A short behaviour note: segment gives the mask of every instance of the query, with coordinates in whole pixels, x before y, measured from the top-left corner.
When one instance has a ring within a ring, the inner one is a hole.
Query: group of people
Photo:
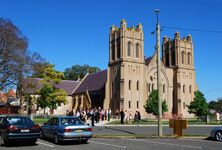
[[[74,116],[79,117],[82,121],[90,124],[90,122],[92,126],[94,126],[94,122],[99,123],[99,121],[103,121],[105,120],[110,121],[111,115],[111,109],[102,109],[99,107],[97,108],[96,108],[88,110],[81,110],[81,109],[69,111],[70,110],[67,110],[67,114],[65,115],[70,116]],[[91,123],[90,121],[91,119]]]
[[[128,110],[123,111],[123,109],[119,112],[118,108],[115,113],[117,119],[119,119],[120,116],[120,120],[121,124],[124,124],[124,121],[127,125],[128,122],[132,121],[132,120],[138,124],[141,120],[141,115],[139,111],[136,111],[135,113],[133,118],[133,116],[131,112],[132,111],[126,111]]]

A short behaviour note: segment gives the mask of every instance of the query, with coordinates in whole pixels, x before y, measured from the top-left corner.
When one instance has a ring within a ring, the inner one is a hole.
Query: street
[[[4,146],[0,148],[2,150],[31,150],[29,149],[36,150],[67,150],[71,149],[78,150],[105,150],[103,149],[110,150],[125,150],[123,149],[132,150],[162,150],[160,149],[169,150],[176,150],[180,149],[187,150],[199,149],[208,150],[221,150],[222,144],[222,143],[214,141],[209,140],[197,139],[126,139],[116,139],[98,138],[94,138],[89,140],[88,144],[82,144],[78,142],[69,142],[63,143],[60,145],[56,145],[52,142],[47,140],[38,140],[38,142],[34,145],[26,145],[24,142],[23,144],[15,143],[8,147],[4,147]]]
[[[153,135],[157,135],[157,126],[96,126],[94,127],[93,128],[93,132],[98,135],[108,134],[117,135],[146,135],[150,136]],[[206,136],[206,137],[210,135],[210,131],[216,126],[188,126],[188,128],[183,130],[184,135],[204,136]],[[163,135],[172,135],[173,133],[173,129],[168,127],[169,126],[163,126]]]

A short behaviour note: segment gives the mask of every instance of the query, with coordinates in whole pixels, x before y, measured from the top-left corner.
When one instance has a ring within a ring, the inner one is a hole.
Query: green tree
[[[145,109],[147,113],[153,113],[154,115],[158,115],[158,92],[157,90],[153,90],[150,94],[148,100],[147,100],[145,105],[144,106]],[[162,113],[165,112],[169,111],[168,110],[168,108],[165,100],[164,102],[163,100],[162,105]]]
[[[191,113],[195,114],[197,116],[206,116],[208,113],[208,105],[204,96],[204,94],[203,94],[198,90],[194,92],[195,98],[194,96],[194,100],[190,103],[191,104],[187,106],[188,108],[188,112]]]
[[[218,98],[217,101],[210,101],[208,105],[209,107],[209,109],[214,110],[217,112],[222,112],[222,98]]]
[[[59,105],[68,103],[66,98],[67,94],[63,89],[57,89],[55,85],[60,83],[62,78],[64,78],[64,74],[61,72],[54,70],[54,65],[50,64],[44,67],[42,74],[39,75],[43,78],[43,85],[39,92],[40,97],[37,100],[37,104],[40,108],[44,109],[44,114],[45,112],[45,108],[50,108],[51,110],[56,109]]]
[[[78,80],[79,77],[81,79],[88,73],[86,72],[93,73],[100,71],[100,68],[96,67],[91,67],[88,65],[82,65],[84,66],[78,65],[74,65],[70,68],[66,68],[64,72],[65,78],[67,80]]]

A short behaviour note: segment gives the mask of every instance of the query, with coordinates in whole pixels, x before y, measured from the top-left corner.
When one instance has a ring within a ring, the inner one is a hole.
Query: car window
[[[82,125],[83,124],[81,120],[77,118],[62,118],[61,120],[61,124],[64,125]]]
[[[49,125],[53,125],[54,118],[52,118],[45,124]]]
[[[53,123],[53,125],[59,125],[58,118],[54,118]]]
[[[4,123],[3,122],[4,118],[2,117],[0,117],[0,125]]]
[[[26,124],[33,125],[34,125],[34,122],[29,118],[25,118],[24,117]]]
[[[11,125],[16,125],[25,124],[25,122],[23,118],[17,117],[10,117],[8,118],[7,119],[7,123]]]

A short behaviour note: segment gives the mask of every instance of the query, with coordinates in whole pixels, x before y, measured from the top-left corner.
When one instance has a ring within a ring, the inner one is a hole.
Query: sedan
[[[27,117],[23,116],[0,116],[0,144],[3,145],[8,145],[9,142],[13,140],[24,140],[30,143],[31,144],[35,144],[40,135],[40,129],[39,125],[35,125],[31,119]]]
[[[68,116],[63,116],[61,117],[54,117],[52,118],[46,123],[42,126],[40,131],[41,133],[41,138],[47,137],[48,138],[53,139],[55,144],[57,144],[61,141],[76,140],[80,141],[84,143],[87,143],[88,139],[92,137],[92,128],[89,126],[84,124],[78,117]]]
[[[211,133],[211,137],[218,141],[221,141],[222,143],[222,126],[220,127],[216,127],[212,129]]]

